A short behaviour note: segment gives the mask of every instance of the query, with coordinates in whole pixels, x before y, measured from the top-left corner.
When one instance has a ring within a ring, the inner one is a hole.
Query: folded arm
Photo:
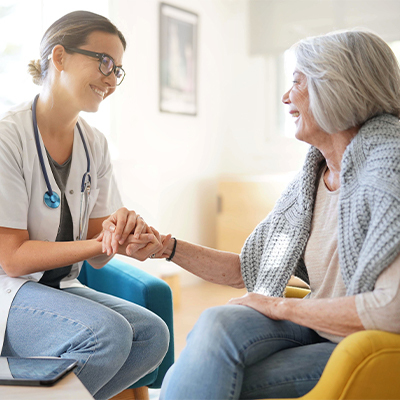
[[[383,271],[379,276],[372,291],[359,294],[355,296],[341,297],[329,299],[297,299],[275,298],[253,293],[249,293],[241,298],[231,300],[229,304],[242,304],[253,308],[271,318],[280,320],[285,319],[310,328],[340,336],[346,336],[357,331],[368,329],[376,329],[400,334],[400,254],[392,264]]]
[[[358,315],[355,302],[355,296],[342,297],[331,299],[307,299],[281,298],[271,297],[255,293],[249,293],[242,297],[230,300],[229,304],[244,305],[252,308],[272,319],[277,320],[288,320],[306,327],[340,336],[346,336],[352,333],[365,329]]]

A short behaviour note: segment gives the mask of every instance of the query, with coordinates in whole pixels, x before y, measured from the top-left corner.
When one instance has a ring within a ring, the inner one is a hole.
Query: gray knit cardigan
[[[338,240],[339,262],[343,279],[347,289],[347,296],[373,290],[377,278],[384,269],[391,264],[400,252],[400,123],[397,117],[387,114],[382,114],[367,121],[346,149],[343,156],[340,180],[341,184],[338,215]],[[269,215],[255,229],[246,241],[240,256],[242,274],[247,290],[271,296],[282,296],[286,285],[291,275],[296,275],[308,282],[308,276],[303,257],[310,232],[317,187],[318,173],[324,158],[318,149],[311,147],[302,170],[284,192]]]

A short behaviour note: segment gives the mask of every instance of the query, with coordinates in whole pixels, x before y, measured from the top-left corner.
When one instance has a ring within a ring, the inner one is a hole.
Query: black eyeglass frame
[[[107,54],[103,53],[99,53],[81,49],[77,48],[67,47],[63,47],[68,51],[72,51],[72,52],[81,54],[96,58],[100,61],[99,66],[99,70],[104,76],[108,76],[112,73],[116,74],[115,73],[117,69],[121,70],[123,72],[123,76],[121,80],[117,85],[118,86],[121,84],[124,79],[126,74],[123,68],[119,66],[116,66],[116,65],[113,58]],[[104,73],[101,69],[102,62],[105,56],[106,57],[107,57],[112,61],[113,65],[113,69],[107,74]]]

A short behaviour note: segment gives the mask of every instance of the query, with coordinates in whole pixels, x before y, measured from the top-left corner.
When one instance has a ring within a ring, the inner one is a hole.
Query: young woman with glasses
[[[66,15],[55,22],[45,33],[40,46],[41,60],[30,62],[29,70],[36,84],[42,85],[40,94],[26,103],[16,106],[0,118],[0,279],[0,347],[2,356],[28,357],[39,356],[65,357],[78,360],[78,366],[75,373],[96,399],[107,399],[125,389],[158,366],[167,351],[169,335],[166,325],[159,317],[136,305],[83,287],[77,279],[83,261],[88,260],[96,269],[104,266],[113,254],[104,254],[102,242],[95,239],[102,232],[102,222],[117,210],[126,216],[126,232],[140,235],[139,244],[127,248],[123,243],[127,235],[119,239],[119,252],[143,259],[163,249],[158,233],[147,226],[139,216],[122,208],[122,203],[115,181],[105,136],[79,116],[80,111],[96,112],[101,102],[113,93],[126,76],[121,64],[127,42],[121,32],[106,18],[89,12],[77,11]]]

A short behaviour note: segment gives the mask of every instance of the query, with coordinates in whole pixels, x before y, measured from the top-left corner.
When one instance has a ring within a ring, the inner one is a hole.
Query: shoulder
[[[384,152],[381,154],[387,154],[389,157],[392,152],[398,152],[400,148],[400,122],[398,118],[389,114],[383,114],[373,118],[365,123],[361,128],[359,134],[365,154],[370,158],[372,156],[376,156],[376,152]]]
[[[89,143],[97,143],[95,144],[107,142],[105,135],[100,131],[96,128],[91,125],[81,116],[79,116],[78,121],[78,122],[85,132],[88,140],[89,140]]]
[[[32,101],[28,101],[18,105],[14,106],[4,113],[0,115],[0,126],[3,128],[9,124],[22,123],[26,123],[29,119],[32,124],[32,110],[31,112]]]
[[[377,189],[385,187],[392,187],[400,196],[400,123],[398,118],[392,115],[386,114],[382,114],[366,122],[361,128],[359,132],[347,148],[343,157],[342,168],[342,177],[344,183],[354,182],[356,181],[361,184],[373,185],[374,181]]]
[[[103,164],[108,164],[110,159],[109,149],[107,139],[103,133],[96,128],[90,125],[85,119],[80,116],[78,122],[81,127],[86,140],[89,151],[92,155],[94,161],[98,168],[101,168]]]
[[[13,107],[0,116],[0,141],[3,145],[0,147],[7,146],[15,146],[20,149],[21,149],[32,134],[33,130],[32,119],[32,112],[31,110],[32,100]]]

